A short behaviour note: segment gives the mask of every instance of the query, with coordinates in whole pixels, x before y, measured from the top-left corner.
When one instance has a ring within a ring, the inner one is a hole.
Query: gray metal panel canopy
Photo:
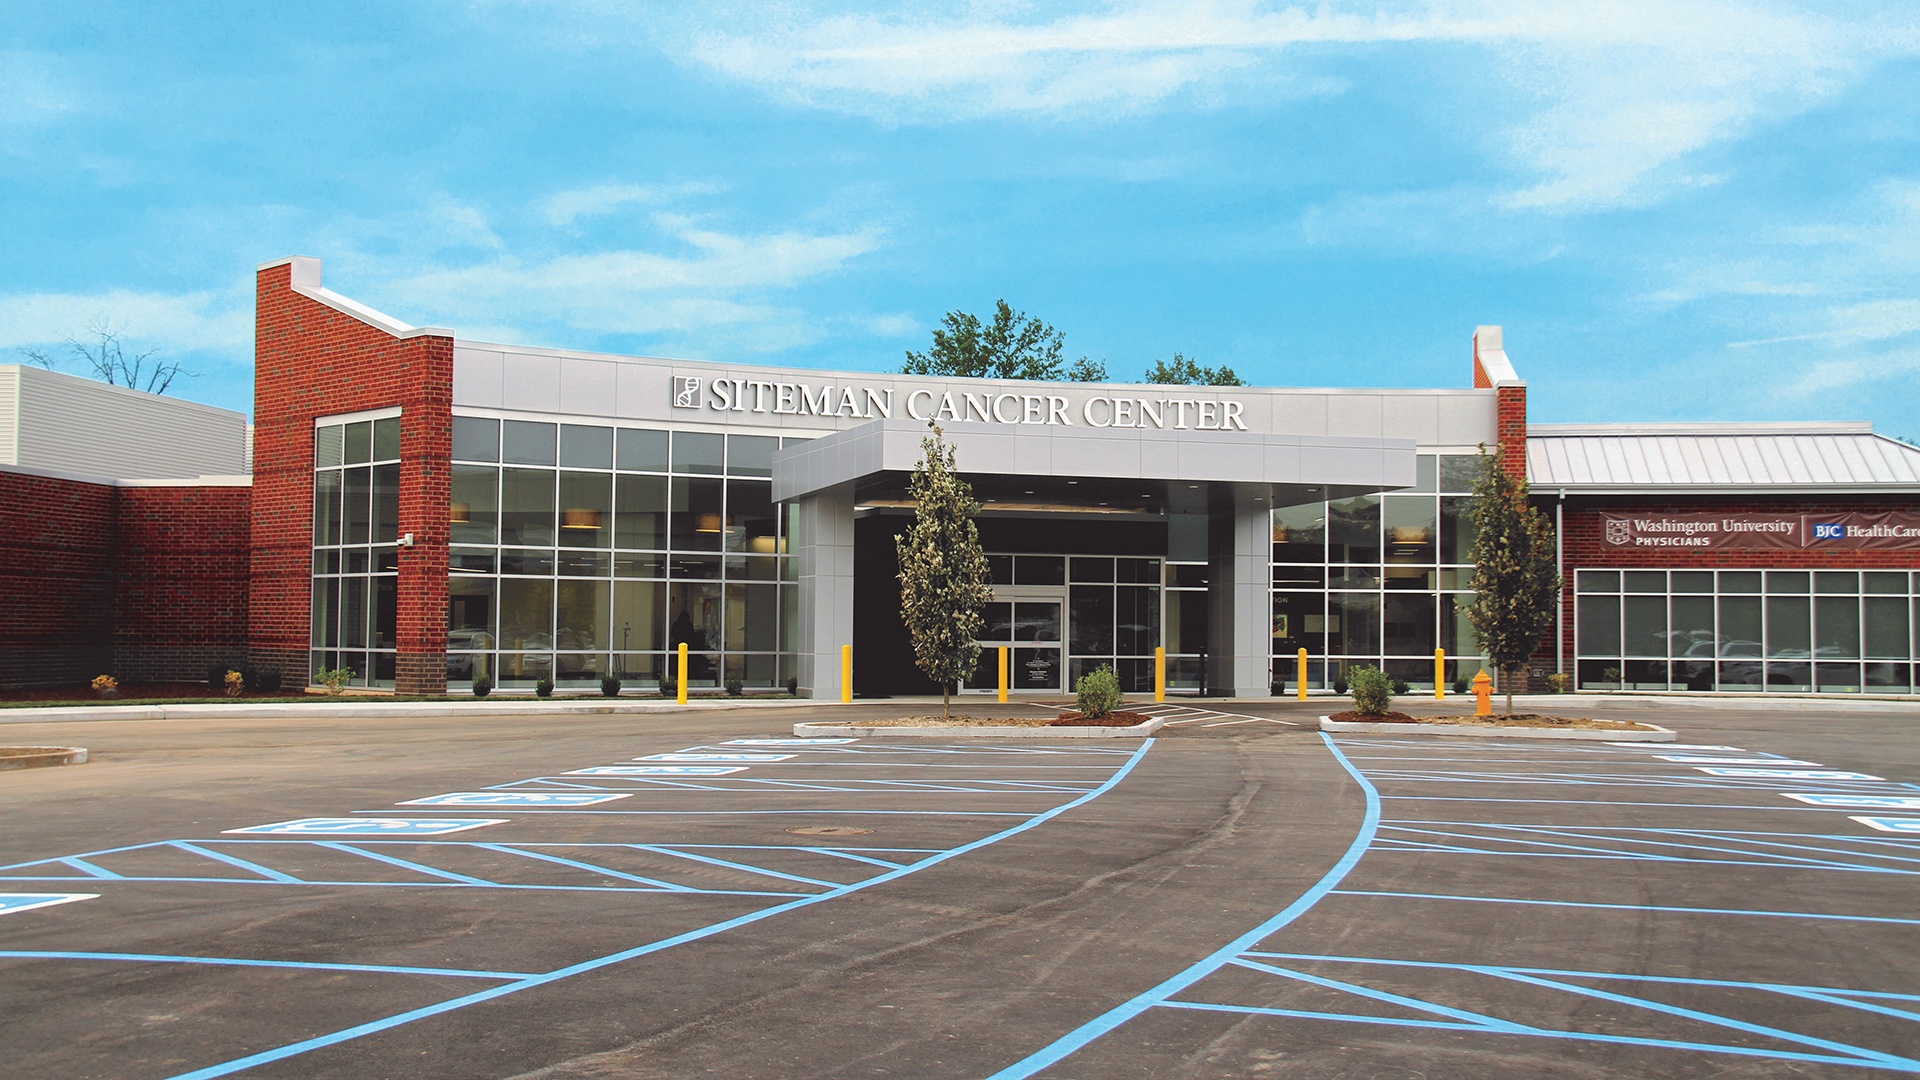
[[[1319,486],[1334,498],[1410,486],[1417,482],[1415,440],[1314,436],[1233,431],[1050,427],[1035,424],[1030,430],[953,424],[943,427],[946,439],[956,447],[956,462],[963,473],[1238,483],[1283,487]],[[930,432],[927,423],[898,419],[876,421],[778,451],[773,462],[773,500],[794,500],[878,474],[911,471],[922,457],[921,440]]]

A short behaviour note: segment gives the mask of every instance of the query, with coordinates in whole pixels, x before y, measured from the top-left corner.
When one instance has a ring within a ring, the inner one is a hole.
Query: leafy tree
[[[900,566],[902,615],[911,640],[917,666],[942,687],[943,717],[950,716],[950,693],[953,683],[973,673],[981,649],[975,642],[982,624],[981,607],[992,599],[988,565],[974,519],[980,508],[968,485],[956,472],[954,446],[944,443],[941,427],[930,424],[933,434],[923,439],[923,456],[910,481],[910,493],[916,504],[915,521],[905,536],[895,536]]]
[[[186,371],[179,363],[154,360],[157,349],[130,354],[120,340],[124,328],[116,328],[109,319],[103,317],[90,324],[83,340],[69,337],[66,344],[68,352],[97,378],[108,383],[156,394],[164,394],[177,376],[197,377],[196,373]],[[35,363],[50,370],[56,370],[62,361],[43,350],[24,348],[20,351]]]
[[[1464,608],[1485,653],[1502,675],[1501,684],[1506,690],[1506,713],[1512,715],[1512,676],[1531,657],[1554,618],[1560,600],[1561,580],[1556,567],[1554,531],[1545,514],[1528,504],[1528,487],[1524,479],[1515,480],[1501,465],[1501,454],[1488,455],[1484,443],[1470,513],[1477,536],[1474,549],[1476,566],[1471,581],[1475,599]]]
[[[1069,368],[1062,358],[1063,336],[1051,326],[1012,309],[1003,298],[999,300],[991,324],[984,326],[978,317],[962,311],[951,311],[942,319],[946,329],[933,329],[933,346],[925,353],[907,351],[903,374],[1053,381],[1103,381],[1106,377],[1104,364],[1083,357]]]
[[[1156,360],[1146,373],[1145,381],[1149,383],[1165,384],[1216,386],[1239,386],[1246,385],[1230,367],[1206,368],[1176,352],[1171,363]]]

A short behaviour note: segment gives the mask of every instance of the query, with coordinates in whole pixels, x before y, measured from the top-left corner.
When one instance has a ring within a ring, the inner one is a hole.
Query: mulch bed
[[[223,697],[222,691],[210,689],[204,682],[122,682],[118,688],[118,700],[205,698]],[[46,701],[77,702],[105,701],[86,683],[71,685],[0,690],[0,702]],[[302,686],[273,693],[242,694],[242,699],[298,698],[307,696]]]
[[[1151,717],[1131,712],[1115,711],[1098,718],[1088,718],[1078,713],[1063,713],[1047,726],[1078,727],[1108,726],[1113,727],[1131,727],[1147,722]]]
[[[1328,716],[1330,720],[1338,722],[1427,724],[1459,725],[1464,724],[1503,727],[1567,728],[1618,730],[1653,730],[1646,725],[1625,721],[1565,717],[1529,713],[1487,716],[1456,715],[1444,716],[1413,716],[1402,712],[1394,711],[1379,715],[1368,715],[1350,710]]]

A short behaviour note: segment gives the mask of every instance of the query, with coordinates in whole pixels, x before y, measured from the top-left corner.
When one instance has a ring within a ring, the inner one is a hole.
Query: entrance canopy
[[[955,446],[957,468],[965,474],[1258,484],[1278,488],[1322,488],[1336,499],[1416,484],[1415,440],[1258,433],[1250,431],[1137,428],[1007,427],[956,423],[944,426],[944,438]],[[910,472],[922,458],[921,441],[931,433],[927,424],[910,420],[882,419],[784,449],[773,457],[773,500],[795,500],[882,474]]]

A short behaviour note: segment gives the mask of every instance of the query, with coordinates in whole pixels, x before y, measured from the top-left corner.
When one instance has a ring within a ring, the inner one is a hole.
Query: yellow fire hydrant
[[[1492,681],[1483,669],[1475,675],[1471,685],[1476,698],[1476,709],[1475,716],[1492,716]]]

